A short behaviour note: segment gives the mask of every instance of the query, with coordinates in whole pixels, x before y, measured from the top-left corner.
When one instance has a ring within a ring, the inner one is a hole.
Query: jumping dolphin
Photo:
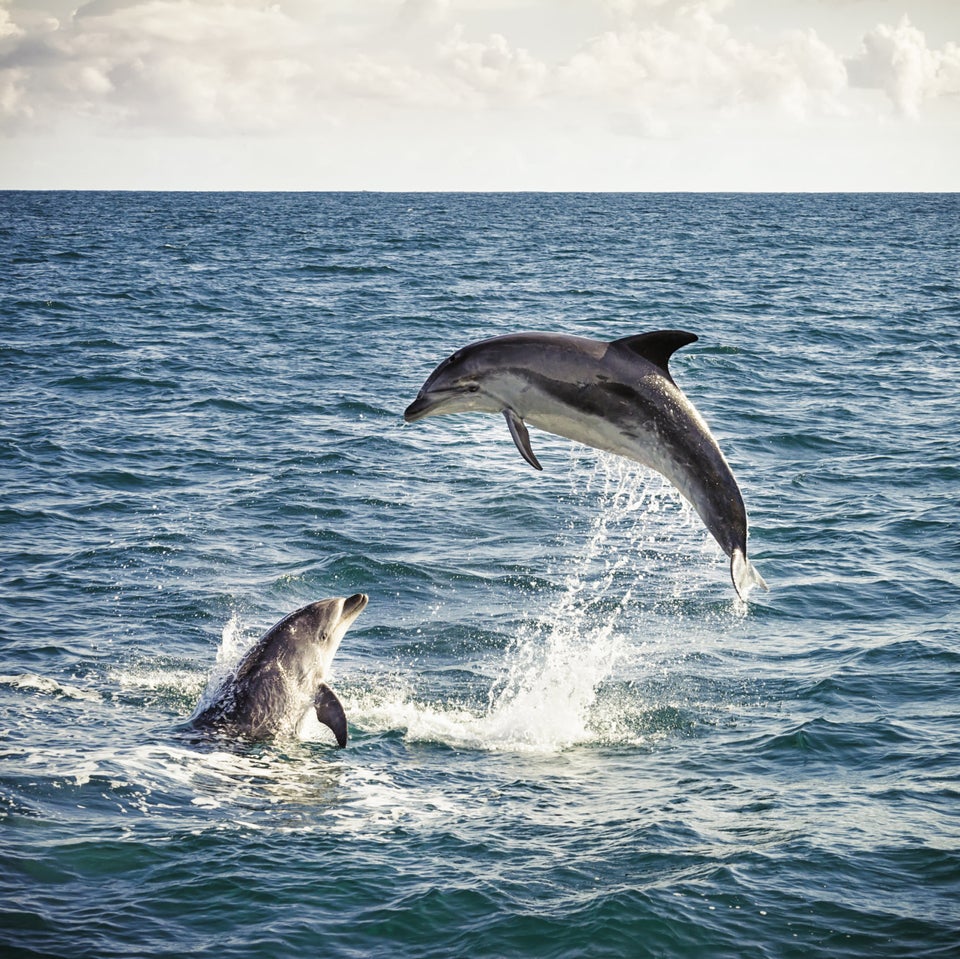
[[[606,342],[581,337],[546,333],[520,333],[494,337],[464,346],[438,365],[403,415],[408,423],[433,415],[471,411],[502,413],[521,456],[536,469],[542,469],[532,449],[526,424],[636,461],[666,477],[694,507],[708,529],[731,560],[731,577],[738,595],[744,599],[753,585],[767,586],[747,558],[747,519],[743,500],[735,478],[702,417],[672,379],[667,364],[674,351],[699,339],[695,334],[667,329]]]
[[[368,603],[367,595],[356,594],[348,598],[334,598],[312,603],[290,614],[270,629],[246,654],[235,671],[223,681],[210,702],[198,710],[191,721],[194,726],[223,728],[251,739],[263,739],[295,728],[311,706],[315,709],[318,720],[332,730],[340,747],[347,743],[347,723],[343,707],[334,692],[323,682],[343,636]]]

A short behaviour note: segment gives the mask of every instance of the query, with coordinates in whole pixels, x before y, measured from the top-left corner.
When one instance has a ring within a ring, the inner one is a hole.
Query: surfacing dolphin
[[[498,336],[467,345],[443,361],[426,380],[417,397],[403,415],[409,423],[434,415],[471,411],[503,413],[518,451],[533,468],[543,469],[532,450],[526,424],[636,461],[664,475],[690,502],[730,560],[731,577],[738,595],[744,599],[754,585],[767,586],[747,558],[747,516],[738,484],[702,416],[674,382],[667,365],[674,351],[699,339],[694,333],[665,329],[606,342],[576,336],[532,332]]]
[[[308,709],[314,708],[319,721],[332,730],[340,747],[345,747],[348,737],[346,716],[338,698],[324,681],[333,658],[345,633],[367,604],[369,598],[362,593],[346,598],[332,598],[313,603],[290,614],[274,626],[247,652],[234,672],[223,681],[210,702],[198,709],[190,721],[197,728],[215,728],[251,739],[262,739],[296,729]]]

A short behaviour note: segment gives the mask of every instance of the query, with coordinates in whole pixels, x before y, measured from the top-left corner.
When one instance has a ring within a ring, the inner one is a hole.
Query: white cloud
[[[826,156],[805,144],[840,133],[852,143],[879,143],[871,131],[897,129],[875,109],[886,96],[900,115],[922,118],[935,100],[942,139],[956,141],[960,82],[960,46],[947,40],[952,21],[940,20],[937,50],[909,20],[868,30],[884,0],[861,0],[844,8],[845,33],[823,12],[827,4],[742,0],[353,0],[0,0],[0,169],[30,170],[37,162],[24,146],[30,136],[81,138],[87,143],[204,141],[194,149],[208,157],[230,142],[230,153],[290,155],[290,144],[303,142],[304,169],[345,170],[407,169],[439,181],[461,163],[508,185],[511,170],[524,169],[527,183],[563,183],[562,163],[579,178],[603,167],[622,184],[656,158],[658,177],[672,176],[676,157],[686,149],[691,170],[725,151],[728,168],[746,169],[768,143],[767,157],[787,149]],[[839,49],[862,35],[862,49]],[[557,164],[550,180],[542,167]]]
[[[61,116],[78,114],[99,121],[202,132],[224,129],[269,128],[275,126],[299,99],[298,81],[308,72],[302,61],[286,53],[300,47],[298,26],[277,8],[250,2],[201,2],[197,0],[149,0],[142,2],[89,4],[64,22],[51,21],[19,32],[18,42],[2,57],[13,77],[17,97],[5,109],[6,118],[31,118],[54,125]]]
[[[402,0],[398,14],[398,21],[406,25],[432,25],[445,22],[450,12],[450,5],[449,0]]]
[[[331,4],[267,4],[253,0],[95,0],[62,21],[22,28],[0,7],[8,50],[0,62],[0,109],[6,121],[55,123],[60,115],[176,133],[271,132],[306,124],[321,102],[329,109],[346,113],[351,103],[366,111],[377,101],[416,107],[458,104],[473,107],[591,101],[619,124],[627,114],[644,118],[641,126],[659,129],[679,110],[736,110],[761,104],[797,117],[833,108],[846,80],[842,61],[809,29],[766,42],[741,40],[717,15],[725,4],[712,0],[681,4],[642,0],[618,3],[618,27],[580,41],[579,50],[562,62],[550,62],[496,30],[478,38],[452,19],[457,12],[447,0],[404,0],[370,5],[361,22]],[[655,20],[642,27],[631,18],[641,9]]]
[[[484,41],[465,40],[463,28],[458,26],[440,46],[441,61],[452,70],[454,75],[472,89],[511,100],[532,100],[541,94],[548,70],[546,66],[523,48],[512,47],[505,37],[499,34],[492,34]]]
[[[32,111],[27,102],[24,86],[25,78],[25,71],[17,69],[1,69],[0,74],[0,122],[14,123],[29,122],[32,118]]]
[[[852,85],[881,90],[888,95],[899,112],[907,116],[917,117],[924,102],[943,96],[960,94],[960,47],[949,41],[942,50],[931,50],[927,45],[924,34],[912,25],[905,14],[896,27],[880,24],[864,36],[861,52],[847,63]]]
[[[0,40],[10,37],[14,37],[22,34],[22,30],[13,22],[8,9],[0,6]]]
[[[841,59],[810,30],[790,32],[767,44],[738,39],[729,27],[715,18],[712,4],[696,4],[680,7],[667,21],[644,26],[631,25],[605,33],[588,44],[560,70],[559,81],[566,93],[632,102],[638,114],[660,118],[661,122],[671,115],[691,115],[701,121],[704,113],[737,112],[763,106],[800,119],[812,112],[837,113],[847,76]]]

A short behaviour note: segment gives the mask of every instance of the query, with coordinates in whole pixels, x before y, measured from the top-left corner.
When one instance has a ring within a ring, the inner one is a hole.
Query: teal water
[[[957,196],[386,195],[1,193],[0,218],[0,952],[11,957],[299,956],[960,957],[960,200]],[[721,552],[676,493],[642,468],[531,430],[542,475],[521,460],[500,417],[467,414],[405,426],[401,413],[435,365],[459,345],[497,333],[536,329],[612,338],[659,328],[689,329],[701,338],[672,359],[673,376],[709,422],[741,485],[751,522],[751,556],[772,589],[737,603]],[[371,604],[343,640],[332,680],[350,719],[351,743],[341,752],[320,724],[306,723],[297,739],[253,745],[194,743],[181,730],[210,680],[281,616],[314,599],[368,592]]]

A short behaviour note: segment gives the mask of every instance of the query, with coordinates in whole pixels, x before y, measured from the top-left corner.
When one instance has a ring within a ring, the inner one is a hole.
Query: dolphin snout
[[[417,397],[406,409],[403,414],[405,422],[414,422],[428,415],[435,401],[421,392]]]
[[[368,595],[359,593],[351,596],[344,600],[342,614],[343,617],[357,615],[364,609],[368,602]]]

